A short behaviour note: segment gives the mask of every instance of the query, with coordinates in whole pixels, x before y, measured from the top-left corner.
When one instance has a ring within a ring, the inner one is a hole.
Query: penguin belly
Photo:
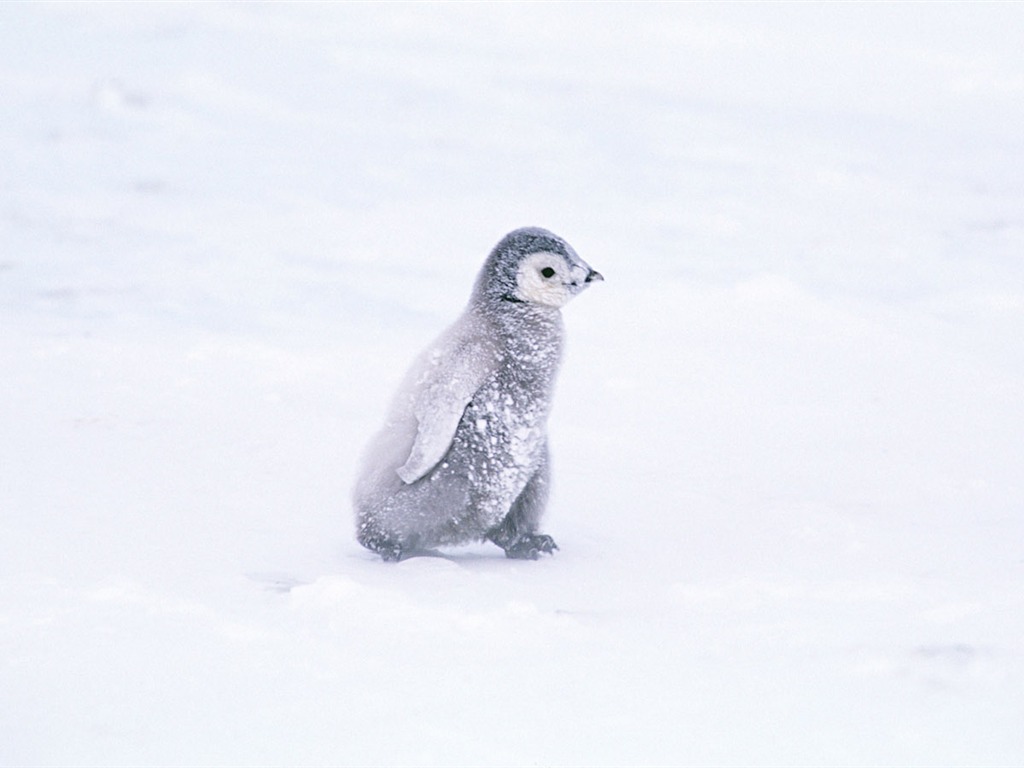
[[[544,410],[530,401],[526,392],[492,382],[481,390],[467,408],[456,432],[449,454],[439,468],[440,473],[452,472],[465,477],[469,495],[465,526],[473,531],[472,538],[480,538],[502,521],[540,463],[544,447]]]

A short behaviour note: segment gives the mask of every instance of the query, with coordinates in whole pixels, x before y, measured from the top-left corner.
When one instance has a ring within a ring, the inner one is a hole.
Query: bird
[[[508,558],[534,559],[559,549],[550,535],[538,532],[549,494],[550,466],[546,425],[563,347],[562,306],[604,276],[589,266],[564,239],[540,227],[523,227],[506,234],[489,253],[475,281],[467,306],[454,322],[416,358],[394,398],[383,428],[372,438],[363,455],[353,494],[358,542],[387,561],[397,561],[441,547],[487,540],[502,548]]]

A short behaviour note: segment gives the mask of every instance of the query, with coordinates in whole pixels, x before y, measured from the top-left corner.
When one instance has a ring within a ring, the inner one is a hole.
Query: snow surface
[[[570,5],[3,4],[0,8],[0,753],[2,765],[1019,765],[1024,763],[1024,11],[1022,4]],[[358,457],[411,358],[462,310],[483,257],[504,233],[523,224],[552,228],[608,279],[565,309],[569,347],[551,417],[555,485],[546,526],[562,550],[538,562],[511,562],[490,545],[387,565],[355,544],[349,496]]]

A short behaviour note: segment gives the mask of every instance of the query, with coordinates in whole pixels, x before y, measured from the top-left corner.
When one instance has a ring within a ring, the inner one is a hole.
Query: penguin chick
[[[594,281],[604,280],[561,238],[541,228],[522,228],[509,233],[492,250],[479,273],[468,305],[460,317],[414,362],[394,400],[384,428],[372,440],[365,453],[354,495],[358,542],[388,560],[397,560],[434,547],[488,539],[503,549],[508,557],[532,559],[558,549],[552,538],[537,531],[548,496],[549,464],[546,430],[553,386],[562,353],[563,331],[560,308]]]

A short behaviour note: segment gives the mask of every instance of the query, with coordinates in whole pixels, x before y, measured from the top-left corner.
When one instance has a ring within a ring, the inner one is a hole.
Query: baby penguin
[[[507,234],[492,251],[481,269],[466,310],[414,363],[393,403],[385,425],[367,448],[354,495],[359,543],[392,562],[437,546],[491,540],[511,558],[535,559],[558,548],[552,538],[537,531],[548,496],[549,468],[546,428],[554,382],[562,352],[563,331],[560,307],[602,276],[588,266],[565,240],[541,228],[522,228]]]

